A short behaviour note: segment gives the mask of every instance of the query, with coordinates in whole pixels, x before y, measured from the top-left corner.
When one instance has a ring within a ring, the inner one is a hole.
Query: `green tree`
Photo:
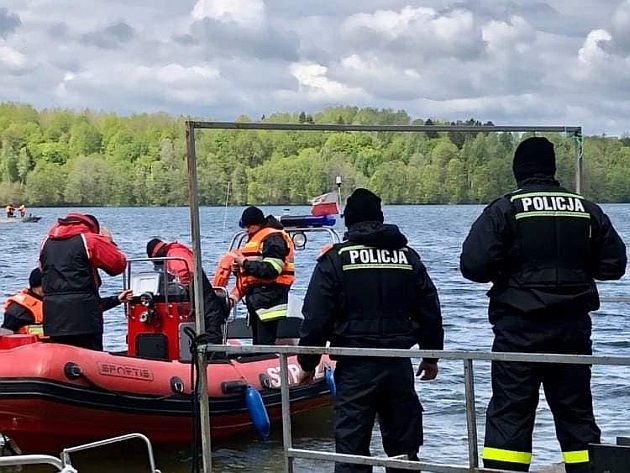
[[[86,205],[104,205],[110,202],[111,196],[110,192],[111,174],[107,162],[99,156],[95,155],[89,157],[81,156],[68,163],[69,169],[67,180],[64,193],[65,202],[73,204]]]
[[[60,205],[65,203],[64,196],[64,190],[66,185],[67,173],[63,166],[46,161],[41,161],[27,177],[26,198],[30,205],[34,206],[39,205]]]
[[[34,167],[34,163],[26,147],[20,148],[18,159],[16,164],[17,172],[21,185],[24,185],[26,182],[26,178],[28,174],[32,169]]]
[[[449,203],[456,204],[466,202],[468,197],[467,194],[467,178],[464,165],[458,158],[453,158],[448,163],[446,175],[446,197]]]

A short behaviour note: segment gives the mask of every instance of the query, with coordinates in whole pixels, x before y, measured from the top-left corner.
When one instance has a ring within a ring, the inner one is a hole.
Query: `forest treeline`
[[[509,133],[397,133],[246,131],[203,131],[197,133],[197,150],[200,204],[205,205],[224,204],[229,191],[229,204],[305,204],[311,198],[334,188],[335,176],[341,176],[347,189],[365,185],[380,195],[386,203],[485,203],[514,188],[510,159],[522,136]],[[58,110],[37,110],[28,104],[0,103],[0,203],[25,203],[30,206],[65,205],[167,206],[187,204],[187,181],[184,132],[184,118],[160,114],[121,116],[115,114]],[[586,137],[584,141],[584,177],[583,194],[600,202],[630,202],[630,138]],[[404,111],[351,107],[332,107],[312,115],[302,112],[293,114],[279,113],[260,119],[265,122],[373,124],[445,124],[437,121],[413,119]],[[556,134],[547,134],[556,146],[558,177],[566,187],[574,187],[574,151],[572,138]],[[473,119],[456,124],[482,125]],[[240,117],[238,121],[252,121],[247,117]]]

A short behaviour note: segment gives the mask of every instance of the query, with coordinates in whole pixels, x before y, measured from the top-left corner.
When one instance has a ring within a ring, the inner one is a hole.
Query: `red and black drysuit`
[[[351,226],[346,235],[347,241],[335,245],[319,258],[307,291],[303,307],[304,320],[300,330],[300,346],[324,346],[328,340],[332,346],[345,347],[407,349],[417,344],[423,349],[441,350],[443,346],[443,327],[437,291],[417,253],[406,245],[407,239],[396,226],[373,222],[362,222]],[[378,414],[384,449],[389,456],[405,455],[414,460],[423,441],[422,408],[415,390],[413,367],[409,359],[394,358],[338,357],[334,375],[337,389],[335,400],[335,436],[337,453],[369,455],[372,431],[375,419]],[[372,472],[372,466],[336,463],[335,473]],[[298,360],[304,371],[312,371],[320,361],[320,355],[299,355]],[[404,470],[388,469],[390,473]]]
[[[121,275],[126,266],[126,258],[110,238],[99,234],[97,226],[92,219],[78,213],[72,213],[64,218],[60,218],[50,230],[40,253],[40,266],[42,271],[44,333],[53,342],[62,343],[95,350],[102,350],[103,320],[103,312],[119,303],[117,296],[100,299],[99,292],[101,282],[98,269],[104,270],[109,276]]]
[[[520,189],[491,203],[473,225],[463,245],[460,268],[464,277],[476,282],[493,282],[489,295],[489,317],[495,335],[493,351],[572,354],[591,354],[591,323],[589,312],[599,308],[599,298],[594,280],[618,280],[626,270],[626,247],[599,206],[563,188],[552,178],[535,177],[519,182]],[[532,434],[541,382],[553,415],[567,473],[588,473],[588,443],[600,441],[600,431],[594,419],[590,386],[590,366],[540,363],[492,362],[492,396],[487,412],[485,444],[483,458],[485,467],[518,471],[528,471],[532,456]]]

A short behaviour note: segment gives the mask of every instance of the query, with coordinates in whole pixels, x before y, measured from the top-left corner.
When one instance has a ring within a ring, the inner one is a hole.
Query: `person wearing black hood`
[[[304,320],[300,329],[300,346],[324,346],[328,340],[332,346],[368,348],[407,349],[417,344],[423,349],[441,350],[443,346],[443,330],[438,294],[417,252],[407,246],[407,239],[395,225],[384,224],[380,198],[366,189],[356,189],[348,198],[344,212],[345,224],[348,229],[344,242],[334,245],[319,258],[310,281],[303,307]],[[372,431],[376,415],[378,414],[384,449],[388,456],[406,455],[409,460],[417,460],[417,454],[423,442],[422,407],[416,394],[412,365],[409,359],[395,358],[339,357],[336,364],[335,429],[336,452],[369,456]],[[303,371],[300,377],[303,383],[311,381],[320,360],[320,355],[300,355],[298,359]],[[438,372],[437,359],[422,359],[416,375],[423,374],[422,379],[434,379]],[[372,466],[336,463],[335,473],[372,472]],[[406,470],[388,469],[389,473]]]
[[[250,205],[242,213],[240,224],[248,234],[248,240],[240,250],[231,252],[237,274],[237,282],[230,296],[233,305],[245,296],[253,338],[252,343],[256,345],[273,345],[276,341],[279,321],[287,317],[289,292],[294,280],[294,245],[290,236],[284,231],[281,223],[271,215],[265,217],[261,209]]]
[[[599,308],[599,298],[594,280],[617,280],[624,274],[627,261],[625,245],[600,207],[579,195],[564,188],[555,179],[555,155],[553,144],[543,137],[532,137],[520,143],[514,155],[513,172],[519,188],[491,203],[473,225],[463,245],[460,266],[463,276],[475,282],[494,284],[489,292],[489,319],[495,335],[492,351],[591,355],[591,323],[589,312]],[[482,457],[486,468],[528,472],[532,456],[532,435],[541,382],[553,415],[567,473],[589,473],[588,444],[600,442],[600,431],[594,419],[590,386],[590,365],[580,365],[492,361],[492,396],[487,411],[485,446]]]

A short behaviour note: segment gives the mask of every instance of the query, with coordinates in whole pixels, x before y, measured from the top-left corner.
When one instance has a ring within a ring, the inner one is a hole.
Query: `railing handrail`
[[[283,433],[284,472],[293,473],[293,459],[297,458],[330,461],[342,461],[346,463],[394,467],[406,470],[427,471],[438,473],[468,473],[500,472],[504,470],[479,468],[479,458],[475,400],[473,361],[514,361],[519,362],[630,366],[630,357],[605,355],[587,355],[532,353],[471,351],[463,350],[438,350],[320,347],[279,345],[199,345],[198,352],[224,352],[230,354],[256,354],[275,353],[279,355],[281,380],[289,380],[288,356],[296,354],[323,354],[337,356],[354,356],[396,358],[439,358],[443,360],[462,360],[464,369],[465,402],[468,448],[468,466],[429,463],[422,461],[411,461],[398,458],[377,457],[332,453],[322,451],[298,449],[293,448],[291,426],[289,395],[289,382],[282,382],[280,386]]]
[[[57,471],[62,471],[64,467],[62,461],[58,458],[50,455],[36,454],[26,454],[22,455],[13,455],[0,457],[0,468],[4,467],[13,466],[40,465],[50,465],[56,468]]]
[[[66,465],[71,466],[70,454],[81,451],[92,449],[111,444],[139,438],[145,444],[147,451],[149,463],[150,473],[160,473],[160,471],[156,468],[152,446],[150,440],[144,434],[136,433],[131,433],[123,435],[76,446],[65,448],[61,454],[61,458],[65,466]]]
[[[150,473],[160,473],[160,470],[156,468],[151,442],[145,435],[138,433],[132,433],[76,446],[65,448],[61,453],[60,458],[50,455],[39,454],[13,455],[0,457],[0,467],[11,466],[36,465],[41,465],[45,464],[53,466],[61,473],[68,472],[77,472],[72,466],[69,454],[76,452],[87,450],[111,444],[134,439],[139,439],[143,441],[147,448],[149,463]]]
[[[554,363],[597,365],[613,365],[630,366],[630,357],[626,356],[606,355],[586,355],[514,352],[494,352],[466,350],[432,350],[408,349],[361,348],[296,346],[286,345],[239,345],[241,346],[208,344],[199,346],[200,350],[211,352],[225,352],[229,354],[263,354],[274,353],[291,355],[296,354],[323,354],[337,356],[361,356],[395,358],[438,358],[444,360],[502,361]]]

